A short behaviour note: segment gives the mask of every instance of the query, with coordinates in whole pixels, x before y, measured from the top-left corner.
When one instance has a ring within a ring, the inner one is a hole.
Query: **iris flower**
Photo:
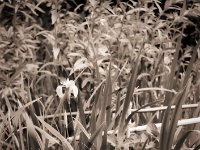
[[[63,88],[64,88],[68,89],[69,93],[68,91],[69,95],[70,98],[71,94],[73,94],[75,98],[78,96],[78,90],[77,86],[76,86],[74,81],[72,80],[66,79],[68,80],[65,79],[63,79],[60,81],[61,85],[58,85],[57,89],[56,87],[56,92],[59,97],[59,98],[63,98],[64,94],[63,92]]]

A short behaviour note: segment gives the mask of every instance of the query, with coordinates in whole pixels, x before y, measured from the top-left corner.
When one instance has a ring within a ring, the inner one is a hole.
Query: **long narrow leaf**
[[[180,118],[182,110],[182,105],[185,101],[187,97],[191,83],[191,80],[190,80],[185,88],[175,95],[171,102],[170,102],[166,111],[164,115],[164,117],[162,123],[160,139],[160,150],[166,150],[171,149],[172,144],[173,140],[173,139],[177,125],[178,119]],[[172,116],[170,115],[172,102],[176,102],[176,106],[174,111],[173,112]]]
[[[175,144],[177,145],[173,148],[176,150],[182,149],[181,148],[182,146],[187,137],[192,133],[195,132],[199,134],[200,134],[200,131],[195,130],[191,130],[187,132],[178,140],[179,141]]]
[[[94,140],[97,138],[98,134],[99,136],[102,130],[105,125],[105,122],[103,122],[97,129],[93,134],[89,140],[87,146],[89,148],[91,148],[91,145],[92,147]]]
[[[169,77],[169,79],[167,81],[167,86],[166,88],[170,90],[173,89],[174,79],[175,73],[176,71],[178,58],[179,52],[181,48],[181,43],[182,37],[181,35],[178,39],[177,45],[176,48],[176,52],[175,52],[171,67],[171,71]],[[164,100],[164,105],[168,105],[171,101],[172,95],[172,93],[168,92],[166,94],[165,102]]]
[[[66,139],[56,130],[50,125],[43,120],[38,117],[36,118],[41,122],[43,126],[47,129],[56,137],[62,142],[63,146],[66,150],[73,150],[73,148],[67,140],[68,139]]]
[[[189,79],[192,69],[192,65],[194,64],[196,58],[198,47],[199,49],[200,43],[200,39],[197,44],[192,50],[193,53],[189,64],[186,71],[185,76],[183,83],[183,86],[185,86],[185,85]]]
[[[136,82],[138,70],[140,59],[140,54],[139,54],[136,60],[136,64],[135,65],[132,69],[131,74],[131,76],[128,87],[127,88],[127,92],[125,100],[123,104],[122,114],[121,115],[120,120],[119,131],[118,135],[118,139],[122,139],[121,138],[123,134],[123,129],[125,122],[126,115],[131,101],[133,94],[136,84]]]
[[[180,99],[177,99],[176,102],[176,107],[173,113],[170,124],[168,142],[167,141],[168,145],[167,144],[169,150],[170,149],[171,149],[173,143],[173,139],[175,138],[173,138],[176,130],[178,121],[181,116],[182,112],[182,106],[185,101],[186,101],[188,94],[190,90],[191,84],[191,78],[188,82],[187,86],[186,87],[181,95]]]
[[[111,73],[111,60],[110,62],[109,69],[107,77],[105,90],[104,97],[106,104],[106,108],[105,106],[106,110],[105,108],[106,114],[105,113],[106,117],[105,115],[106,119],[105,117],[106,121],[106,127],[104,129],[104,133],[102,143],[101,149],[107,149],[107,131],[109,124],[110,126],[111,121],[111,117],[112,115],[111,110],[111,106],[112,96],[111,98],[112,88]]]
[[[108,114],[110,110],[106,110],[107,106],[109,107],[111,104],[111,77],[110,78],[111,70],[111,63],[109,66],[109,69],[106,81],[105,87],[103,91],[103,94],[101,98],[102,98],[101,101],[101,107],[99,116],[97,122],[97,126],[101,125],[102,123],[106,121],[106,127],[104,131],[107,132],[106,130],[108,125],[108,122],[110,122],[108,117],[110,116],[105,117],[107,116],[105,115],[110,115]],[[104,139],[103,141],[104,143],[105,146],[106,144],[107,139],[106,141],[105,139],[107,135],[106,132],[103,137]],[[101,142],[102,140],[102,135],[100,132],[98,139],[99,137],[98,142]],[[99,148],[102,143],[98,143],[101,144],[98,146]]]
[[[82,125],[85,130],[86,128],[86,120],[83,108],[83,106],[82,100],[79,93],[78,100],[78,108],[80,117],[81,125]],[[80,148],[83,144],[85,146],[87,142],[87,137],[82,131],[80,134],[79,146]]]

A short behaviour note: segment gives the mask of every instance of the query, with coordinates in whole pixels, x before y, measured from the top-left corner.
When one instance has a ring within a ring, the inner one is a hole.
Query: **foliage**
[[[200,14],[200,4],[193,1],[189,6],[184,2],[180,2],[181,6],[171,3],[166,4],[164,10],[160,7],[160,1],[139,1],[119,2],[115,5],[108,1],[100,1],[91,0],[79,5],[78,1],[34,0],[15,1],[8,0],[0,2],[0,58],[0,82],[0,107],[0,133],[1,137],[0,146],[4,149],[77,149],[132,149],[162,149],[199,148],[199,124],[195,124],[177,127],[178,120],[198,117],[200,107],[182,110],[182,104],[194,104],[199,103],[200,75],[199,69],[200,64],[199,39],[198,21]],[[142,112],[139,110],[163,106],[167,106],[166,111]],[[145,131],[131,131],[132,127],[148,124]],[[182,43],[189,37],[195,40],[191,43]],[[189,26],[193,29],[192,34],[187,34]],[[162,122],[161,130],[154,124]],[[73,5],[78,6],[73,10]]]

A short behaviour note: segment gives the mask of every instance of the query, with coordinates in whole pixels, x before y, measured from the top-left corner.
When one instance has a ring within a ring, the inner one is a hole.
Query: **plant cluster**
[[[25,0],[15,1],[7,0],[0,3],[0,80],[0,145],[2,149],[94,149],[158,149],[162,150],[188,148],[199,149],[200,145],[199,135],[200,121],[199,115],[200,83],[200,34],[198,20],[200,20],[200,4],[194,1],[188,3],[181,1],[176,3],[168,2],[163,9],[158,0],[117,2],[115,6],[111,1],[101,1],[89,0],[83,4],[78,5],[77,1],[73,0],[69,2],[62,0]],[[183,123],[186,118],[191,122]],[[71,7],[79,5],[75,9]],[[186,39],[193,39],[192,42]],[[185,126],[182,124],[190,124]]]

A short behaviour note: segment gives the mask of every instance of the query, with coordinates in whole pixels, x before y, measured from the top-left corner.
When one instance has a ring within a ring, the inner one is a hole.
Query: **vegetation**
[[[136,150],[145,149],[158,149],[162,150],[200,148],[199,116],[200,110],[199,104],[200,100],[200,52],[199,48],[200,42],[200,4],[195,1],[179,1],[175,3],[170,0],[164,4],[157,0],[135,1],[131,0],[124,2],[101,1],[89,0],[83,4],[78,5],[78,1],[50,0],[25,0],[15,1],[8,0],[0,2],[0,65],[0,149],[64,149],[68,150],[77,149],[132,149]]]

